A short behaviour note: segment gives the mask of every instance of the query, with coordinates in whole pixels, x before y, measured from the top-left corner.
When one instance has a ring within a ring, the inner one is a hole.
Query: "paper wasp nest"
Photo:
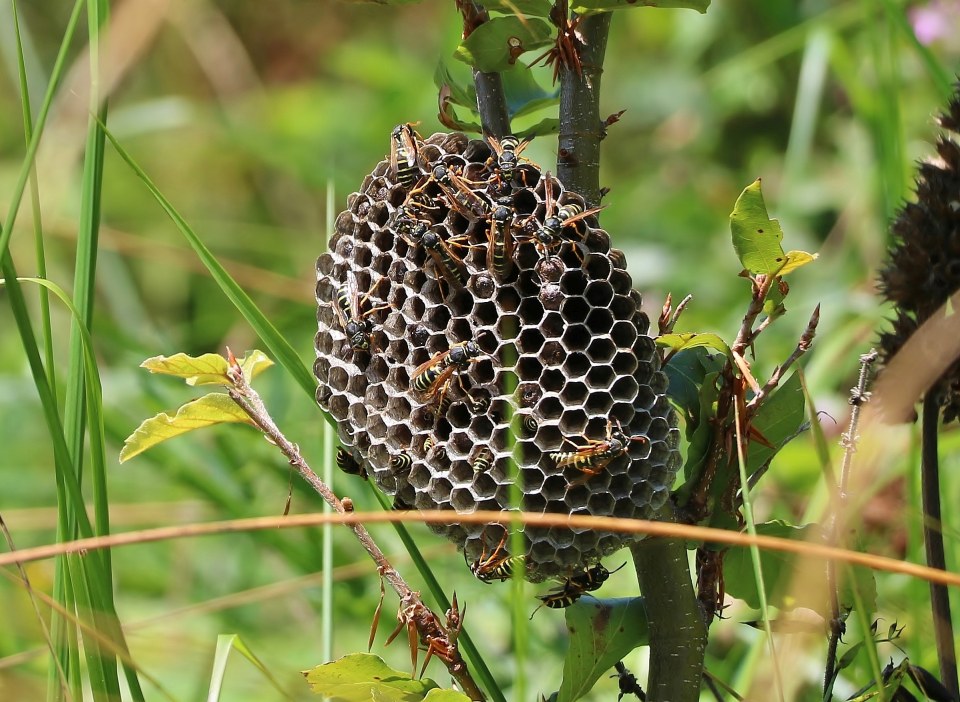
[[[414,185],[401,185],[389,161],[382,161],[348,200],[348,208],[337,217],[335,234],[317,264],[318,333],[316,337],[318,402],[337,419],[342,446],[401,507],[467,512],[515,508],[514,477],[523,511],[649,519],[666,501],[680,463],[677,421],[665,394],[667,384],[649,328],[621,251],[611,249],[608,234],[584,220],[562,228],[563,243],[546,258],[533,233],[563,204],[583,204],[582,199],[523,159],[501,202],[513,209],[512,230],[516,243],[506,276],[496,275],[488,258],[493,199],[488,217],[471,217],[449,203],[445,191],[429,177],[435,165],[444,164],[481,193],[496,169],[496,157],[485,142],[442,132],[418,143],[418,214],[463,262],[464,286],[452,284],[425,246],[400,233],[400,208]],[[626,545],[634,536],[565,528],[525,528],[527,578],[533,581],[568,574]],[[449,374],[446,396],[428,402],[412,387],[416,369],[453,346],[473,339],[481,352],[465,370]],[[559,468],[551,453],[572,451],[607,437],[609,419],[619,421],[630,448],[590,476],[574,464]],[[433,527],[475,558],[494,549],[504,532],[498,527],[455,523]],[[354,315],[370,326],[370,351],[352,349],[337,300],[349,292]],[[551,186],[554,212],[547,213],[546,184]]]

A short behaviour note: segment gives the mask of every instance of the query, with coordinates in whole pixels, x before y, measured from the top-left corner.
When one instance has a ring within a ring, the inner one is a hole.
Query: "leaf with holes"
[[[778,221],[768,217],[761,189],[761,182],[758,178],[741,193],[730,216],[730,222],[734,248],[743,267],[751,274],[771,274],[782,276],[816,259],[817,255],[799,251],[784,252],[781,245],[783,232]]]
[[[567,627],[570,635],[570,643],[564,663],[563,677],[557,696],[557,702],[573,702],[589,692],[601,675],[637,647],[648,643],[648,630],[646,624],[646,614],[642,598],[597,599],[587,596],[565,610]]]
[[[455,57],[483,72],[497,72],[506,70],[514,65],[520,55],[527,51],[545,46],[552,41],[553,33],[551,25],[541,19],[522,19],[515,16],[493,18],[477,27],[460,45],[455,52]]]

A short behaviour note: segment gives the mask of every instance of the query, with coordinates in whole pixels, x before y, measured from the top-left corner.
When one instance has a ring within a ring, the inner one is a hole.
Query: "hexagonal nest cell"
[[[413,131],[405,147],[398,142],[394,157],[378,164],[336,219],[336,231],[317,263],[318,330],[314,371],[319,381],[317,400],[336,419],[343,448],[399,506],[424,510],[522,510],[546,513],[649,518],[665,503],[680,463],[678,423],[665,395],[667,383],[622,252],[614,249],[581,198],[529,161],[509,169],[487,143],[458,133],[437,133],[422,141]],[[637,537],[609,532],[526,527],[525,576],[532,581],[564,576],[597,562]],[[455,542],[472,559],[506,557],[503,526],[455,523],[430,527]]]

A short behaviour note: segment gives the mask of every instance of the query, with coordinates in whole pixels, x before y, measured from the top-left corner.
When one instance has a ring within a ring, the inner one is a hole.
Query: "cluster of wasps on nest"
[[[387,225],[409,247],[421,249],[432,266],[438,283],[450,291],[465,287],[469,278],[464,259],[480,250],[488,276],[503,284],[520,267],[550,268],[555,258],[570,251],[582,267],[585,261],[579,245],[585,243],[581,222],[602,209],[567,200],[563,205],[556,200],[562,188],[551,175],[521,156],[528,143],[513,136],[485,137],[491,154],[485,163],[468,173],[454,161],[430,160],[422,154],[423,140],[410,122],[396,126],[390,137],[390,170],[406,194],[402,203],[395,208]],[[464,387],[462,377],[469,376],[472,365],[487,357],[477,339],[455,343],[430,357],[410,374],[410,394],[422,405],[431,409],[438,418],[447,411],[455,384],[471,412],[483,415],[490,406],[473,399]],[[576,442],[564,436],[565,449],[546,454],[557,470],[572,468],[580,476],[568,481],[568,489],[601,474],[611,461],[627,454],[631,442],[647,442],[646,436],[628,436],[616,419],[609,419],[604,434]],[[379,351],[372,340],[381,314],[392,306],[376,293],[382,278],[361,295],[352,273],[334,289],[336,317],[353,354],[375,354]],[[542,607],[563,608],[577,601],[583,594],[596,590],[611,574],[600,562],[573,572],[558,588],[540,597]],[[509,556],[505,547],[509,533],[503,528],[503,538],[489,553],[484,535],[482,554],[467,567],[484,583],[507,580],[517,568],[524,567],[525,556]],[[435,225],[438,211],[454,213],[483,235],[454,234]],[[545,211],[542,217],[521,202],[523,190],[542,185]],[[470,463],[476,475],[490,469],[494,457],[489,449],[480,445]],[[365,469],[342,447],[337,454],[337,465],[347,473],[365,476]],[[389,468],[399,473],[412,467],[413,456],[401,450],[390,457]],[[444,459],[444,447],[431,436],[424,443],[424,453],[432,452],[435,459]],[[410,508],[398,500],[394,508]],[[536,422],[528,415],[523,422]],[[528,255],[519,256],[522,246]],[[371,302],[377,296],[382,304]]]

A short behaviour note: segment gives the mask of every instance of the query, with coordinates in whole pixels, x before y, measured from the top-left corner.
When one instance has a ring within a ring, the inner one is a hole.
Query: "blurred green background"
[[[784,225],[786,249],[818,251],[821,260],[791,276],[790,313],[762,337],[756,367],[762,376],[790,353],[815,304],[823,304],[817,340],[803,366],[830,439],[845,429],[847,389],[855,383],[858,354],[866,351],[887,311],[879,306],[872,283],[886,247],[885,222],[910,191],[914,161],[932,153],[933,116],[945,101],[944,88],[960,64],[960,12],[953,2],[719,0],[706,13],[638,8],[614,16],[603,81],[602,115],[627,110],[604,142],[601,184],[610,188],[602,223],[623,250],[649,315],[655,319],[667,293],[695,296],[678,328],[734,335],[750,294],[729,241],[727,217],[742,188],[761,176],[768,209]],[[422,135],[441,130],[432,76],[439,60],[466,74],[452,57],[461,27],[452,2],[427,1],[401,7],[296,0],[174,3],[130,0],[114,9],[132,58],[110,97],[109,127],[304,359],[312,364],[314,262],[329,236],[325,226],[388,150],[391,127],[419,120]],[[297,671],[320,663],[320,531],[308,528],[132,546],[115,552],[118,607],[137,662],[181,701],[205,696],[217,633],[239,633],[297,699],[310,699]],[[240,351],[261,345],[148,192],[107,146],[94,330],[111,458],[142,419],[190,399],[191,389],[137,369],[142,359],[159,354]],[[114,531],[282,512],[291,475],[276,450],[248,428],[228,427],[180,438],[109,471]],[[0,291],[0,511],[19,548],[52,542],[56,515],[51,448],[4,290]],[[40,154],[40,193],[49,278],[71,290],[86,107],[71,100],[70,77],[59,93]],[[514,676],[507,587],[483,586],[472,577],[451,544],[413,528],[445,588],[470,605],[466,624],[508,693]],[[875,552],[922,561],[910,431],[897,430],[901,455],[876,483],[877,494],[862,514],[864,546]],[[47,655],[23,590],[0,578],[0,699],[32,700],[44,696]],[[379,589],[375,570],[346,530],[335,530],[334,657],[364,649]],[[784,452],[758,494],[758,517],[799,520],[820,499],[818,464],[809,441],[803,438]],[[9,4],[0,9],[0,199],[4,212],[25,151]],[[34,110],[39,103],[71,8],[64,2],[33,2],[19,6]],[[276,369],[257,384],[278,424],[318,467],[323,419],[293,380]],[[907,625],[903,647],[914,662],[934,668],[924,584],[880,575],[880,617]],[[551,693],[559,682],[565,638],[561,615],[545,611],[532,620],[526,695]],[[730,682],[748,680],[759,651],[755,632],[732,622],[716,624],[707,658],[710,671]],[[225,691],[229,700],[272,700],[276,694],[251,666],[233,662]],[[21,276],[36,272],[29,207],[23,206],[10,244]],[[397,602],[388,595],[376,651],[401,670],[410,664],[404,643],[383,648]],[[392,529],[378,526],[373,533],[416,588],[421,585]],[[334,487],[364,510],[376,504],[362,481],[337,474]],[[957,436],[944,436],[946,504],[956,499]],[[554,139],[537,138],[525,154],[548,169],[557,157]],[[603,596],[635,595],[633,577],[625,568],[605,585]],[[54,304],[55,347],[66,356],[70,316]],[[293,480],[293,511],[319,511],[320,500]],[[53,564],[43,561],[27,568],[37,589],[49,589]],[[816,688],[821,662],[812,654],[800,677]],[[85,66],[85,39],[69,48],[77,72]],[[603,678],[591,699],[610,699],[617,682]],[[429,673],[443,682],[446,672],[434,663]],[[644,654],[626,660],[639,674]],[[546,88],[550,69],[538,69]]]

